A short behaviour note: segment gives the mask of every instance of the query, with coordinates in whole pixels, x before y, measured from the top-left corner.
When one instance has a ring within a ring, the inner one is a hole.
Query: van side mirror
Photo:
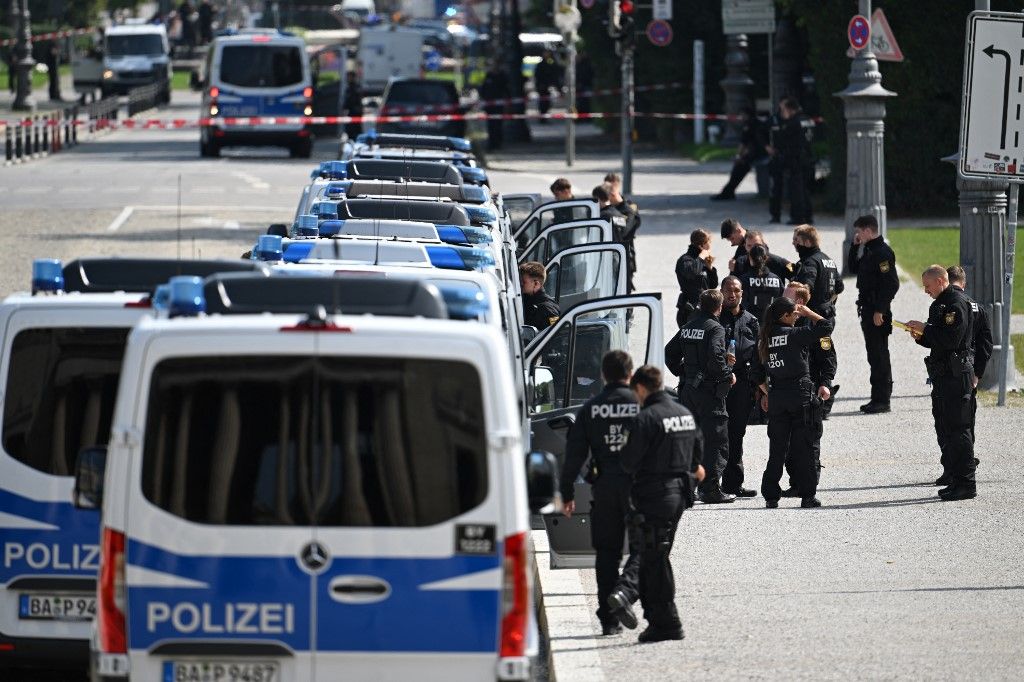
[[[521,336],[522,344],[525,346],[532,342],[536,338],[539,333],[538,329],[536,327],[529,325],[521,325]]]
[[[531,411],[535,413],[552,409],[555,401],[555,391],[553,371],[550,367],[542,366],[536,366],[531,369],[530,383],[531,399]]]
[[[93,446],[82,449],[77,456],[75,471],[75,482],[73,496],[74,506],[79,509],[100,509],[102,505],[103,491],[107,451],[107,446]]]
[[[555,456],[548,452],[539,450],[535,450],[526,454],[527,489],[531,513],[538,513],[553,502],[557,490],[558,472],[558,466]]]

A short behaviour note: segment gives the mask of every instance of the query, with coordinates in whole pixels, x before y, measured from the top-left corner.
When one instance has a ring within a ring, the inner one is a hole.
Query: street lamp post
[[[35,109],[35,103],[31,96],[31,72],[35,65],[31,52],[31,33],[30,14],[28,6],[28,0],[12,0],[12,8],[17,18],[17,23],[15,53],[17,73],[16,90],[15,98],[12,104],[12,109],[18,111],[30,111]]]

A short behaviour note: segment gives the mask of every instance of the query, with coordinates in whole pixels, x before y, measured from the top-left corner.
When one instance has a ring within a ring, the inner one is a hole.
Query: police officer
[[[635,237],[637,232],[640,228],[642,221],[637,204],[621,194],[621,179],[617,173],[607,173],[604,185],[609,192],[612,205],[626,217],[626,227],[622,243],[626,246],[627,258],[627,289],[629,293],[635,291],[634,278],[637,267],[636,260]]]
[[[707,504],[732,503],[736,496],[723,493],[720,480],[728,459],[729,443],[726,398],[736,381],[731,369],[736,357],[728,358],[725,329],[719,321],[723,306],[723,294],[717,290],[707,290],[700,295],[698,310],[665,347],[666,365],[672,372],[681,367],[680,380],[680,401],[695,417],[704,439],[702,464],[707,474],[700,488],[700,499]]]
[[[735,254],[728,263],[730,271],[734,271],[736,262],[742,257],[747,256],[747,249],[745,242],[747,234],[746,230],[739,221],[733,218],[726,218],[720,225],[720,232],[721,238],[729,241],[730,245],[736,248]]]
[[[756,350],[759,332],[758,319],[740,305],[745,293],[738,278],[729,275],[721,283],[723,306],[719,321],[725,331],[727,350],[735,343],[733,358],[733,372],[736,378],[726,399],[726,408],[728,415],[728,456],[722,477],[721,489],[723,493],[743,497],[756,497],[756,491],[744,488],[743,443],[749,418],[754,402],[754,388],[751,382],[750,369]]]
[[[554,324],[559,318],[561,314],[556,302],[547,293],[543,288],[546,280],[546,271],[542,263],[531,261],[520,264],[519,269],[523,300],[524,324],[535,327],[540,331]]]
[[[710,234],[701,228],[691,232],[689,248],[677,261],[675,270],[680,290],[680,294],[677,300],[677,324],[681,328],[697,306],[702,291],[718,287],[718,273],[713,265],[714,259],[710,252],[711,246]]]
[[[835,314],[835,298],[844,291],[844,285],[838,268],[835,262],[819,249],[820,240],[816,229],[810,225],[801,225],[794,229],[792,242],[800,257],[796,274],[794,279],[807,285],[811,290],[811,298],[808,306],[818,314],[827,318],[833,318]]]
[[[788,190],[790,202],[790,224],[802,224],[813,222],[810,195],[810,188],[814,178],[814,161],[811,146],[814,124],[803,112],[798,101],[792,97],[785,97],[779,104],[779,120],[775,126],[772,168],[773,181],[769,204],[770,222],[779,222],[781,218],[783,183]]]
[[[769,253],[764,245],[758,244],[753,246],[749,255],[749,267],[745,267],[742,274],[737,279],[741,283],[743,294],[743,307],[751,313],[757,320],[761,319],[772,301],[782,295],[785,285],[785,280],[781,278],[770,270],[767,265]]]
[[[839,388],[834,382],[837,370],[837,356],[832,336],[824,336],[808,347],[808,363],[812,389],[815,394],[810,401],[809,418],[813,436],[812,453],[816,473],[820,482],[821,459],[820,450],[823,422],[829,415]],[[799,305],[806,305],[810,297],[810,289],[800,282],[790,282],[784,291],[784,297]],[[788,489],[782,492],[781,497],[795,497],[800,496],[793,484],[792,466],[787,460],[787,469],[790,473],[790,484]],[[808,318],[798,318],[795,327],[808,327]]]
[[[638,515],[642,537],[639,574],[640,599],[649,625],[638,638],[640,643],[682,639],[684,634],[674,601],[675,587],[670,555],[678,523],[685,508],[692,506],[694,481],[700,481],[704,473],[699,464],[701,453],[701,435],[691,414],[664,392],[660,368],[646,364],[633,374],[630,383],[642,404],[642,410],[631,426],[620,460],[623,469],[634,476],[631,500]],[[621,604],[617,590],[609,599]],[[621,619],[625,609],[618,608],[614,612]]]
[[[609,222],[612,227],[612,240],[617,243],[624,243],[627,226],[627,217],[612,204],[610,191],[606,183],[595,187],[592,191],[592,198],[598,203],[600,211],[600,218]]]
[[[860,406],[860,411],[869,414],[889,412],[893,384],[888,341],[892,331],[891,303],[899,288],[894,253],[879,232],[877,220],[871,215],[864,215],[854,221],[854,247],[850,249],[848,260],[848,271],[857,275],[856,285],[858,290],[857,305],[870,371],[871,396],[869,402]]]
[[[973,379],[971,433],[974,442],[974,431],[977,408],[977,387],[984,373],[993,351],[993,342],[991,325],[987,311],[970,297],[965,294],[971,306],[973,314],[972,328],[973,332],[973,339],[972,348],[974,357],[973,364],[974,379]],[[967,283],[965,270],[960,266],[956,265],[946,268],[950,285],[964,291]],[[941,479],[936,481],[936,485],[948,485],[949,481]]]
[[[730,273],[740,277],[750,266],[749,255],[754,246],[762,244],[768,253],[766,263],[768,270],[784,281],[792,279],[796,270],[795,265],[782,257],[771,252],[765,240],[762,232],[757,230],[749,230],[746,235],[741,246],[742,252],[738,254],[734,260],[730,262]]]
[[[773,302],[766,313],[758,344],[758,363],[755,369],[755,378],[767,396],[769,457],[762,479],[761,491],[768,508],[777,508],[782,492],[779,484],[785,464],[789,461],[794,491],[802,498],[801,508],[821,507],[821,503],[816,497],[817,473],[813,455],[813,446],[817,424],[812,417],[810,407],[813,390],[808,362],[808,347],[832,333],[834,322],[821,316],[806,306],[797,304],[785,297]],[[797,327],[796,322],[801,316],[812,320],[811,326]]]
[[[944,474],[949,473],[950,485],[939,490],[939,497],[946,501],[968,499],[976,496],[975,467],[971,424],[972,418],[973,370],[971,353],[973,312],[968,299],[958,288],[950,286],[946,269],[938,265],[932,265],[922,273],[922,280],[925,290],[933,299],[926,323],[914,320],[907,323],[910,332],[918,344],[931,349],[925,362],[932,388],[932,411]]]
[[[606,352],[602,359],[602,376],[605,382],[602,392],[584,404],[578,412],[568,434],[560,484],[564,514],[569,518],[575,510],[574,495],[575,479],[590,455],[592,465],[588,474],[592,480],[591,541],[596,553],[596,575],[598,604],[597,615],[604,635],[618,634],[623,629],[607,602],[615,590],[627,625],[631,630],[637,626],[635,615],[629,620],[632,610],[630,606],[638,598],[638,582],[640,539],[634,523],[630,525],[630,554],[620,576],[619,569],[627,526],[627,517],[631,516],[630,495],[633,480],[622,468],[619,459],[629,426],[640,410],[636,396],[628,385],[633,370],[631,358],[624,350]]]

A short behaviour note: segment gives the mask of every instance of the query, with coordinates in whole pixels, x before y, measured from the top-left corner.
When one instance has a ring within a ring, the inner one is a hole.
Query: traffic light
[[[634,38],[635,13],[636,7],[634,0],[611,0],[609,4],[609,35],[624,45],[631,45]]]

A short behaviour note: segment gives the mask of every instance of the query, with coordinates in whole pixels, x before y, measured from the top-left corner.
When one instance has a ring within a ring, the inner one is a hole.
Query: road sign
[[[663,47],[668,45],[672,42],[673,36],[673,32],[671,26],[667,21],[661,20],[653,20],[646,26],[646,34],[651,43],[656,46]]]
[[[1024,15],[1014,13],[974,12],[969,15],[965,48],[964,87],[962,101],[959,172],[964,178],[989,178],[1005,180],[1024,175],[1020,167],[1024,159],[1024,123],[1021,118],[1024,100]]]
[[[673,17],[673,5],[672,0],[653,0],[653,18],[656,20],[662,20],[671,21]]]
[[[872,13],[871,22],[870,42],[871,50],[877,60],[881,61],[902,62],[905,58],[898,45],[882,8],[878,8]],[[847,57],[856,57],[856,52],[852,47],[847,50]]]
[[[723,33],[727,35],[744,33],[749,34],[768,33],[772,35],[775,31],[775,11],[774,0],[722,0],[722,13]]]
[[[861,15],[855,15],[850,21],[848,27],[848,38],[851,48],[858,50],[864,49],[869,43],[871,36],[871,27],[868,19]]]

